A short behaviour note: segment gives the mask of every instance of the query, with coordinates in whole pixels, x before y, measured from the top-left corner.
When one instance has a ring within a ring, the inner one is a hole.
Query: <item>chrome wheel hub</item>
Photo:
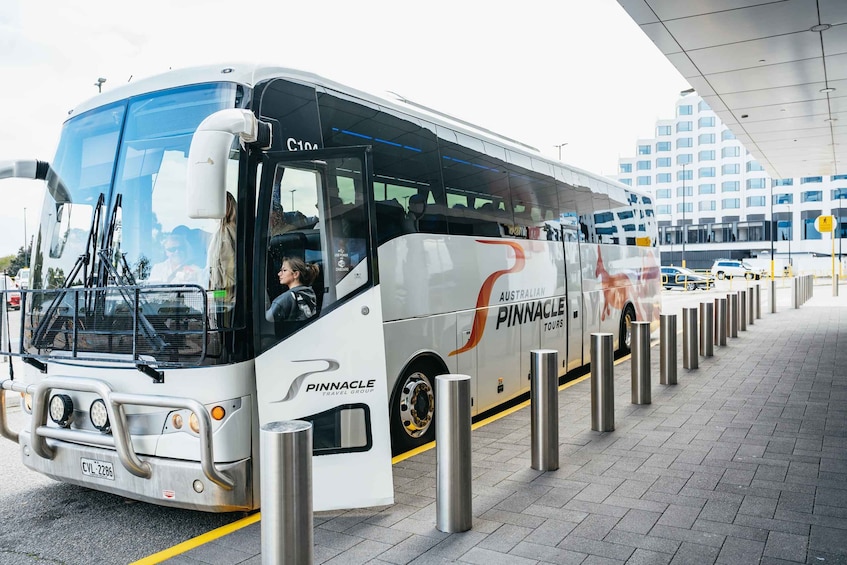
[[[421,437],[431,425],[434,413],[434,395],[432,385],[424,373],[416,372],[407,377],[399,396],[399,403],[400,419],[406,433],[413,438]]]

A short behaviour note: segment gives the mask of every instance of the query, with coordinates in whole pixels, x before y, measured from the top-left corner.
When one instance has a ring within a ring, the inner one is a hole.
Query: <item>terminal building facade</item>
[[[769,266],[772,248],[776,269],[782,271],[790,264],[793,271],[829,274],[833,244],[830,233],[821,234],[815,227],[816,217],[823,215],[835,216],[834,246],[837,266],[847,232],[847,174],[772,179],[697,93],[689,93],[677,100],[673,119],[657,119],[654,137],[637,140],[635,157],[620,158],[616,180],[653,195],[662,265],[684,265],[694,269],[709,269],[718,258],[748,259],[762,267]]]

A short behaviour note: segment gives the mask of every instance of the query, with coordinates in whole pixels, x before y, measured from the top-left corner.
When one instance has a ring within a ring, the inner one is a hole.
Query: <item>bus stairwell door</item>
[[[315,511],[393,504],[393,488],[384,339],[373,230],[369,152],[365,147],[269,154],[263,164],[258,197],[254,249],[254,293],[257,398],[260,426],[275,421],[306,420],[313,424],[313,507]],[[290,293],[298,293],[296,301],[291,300]]]

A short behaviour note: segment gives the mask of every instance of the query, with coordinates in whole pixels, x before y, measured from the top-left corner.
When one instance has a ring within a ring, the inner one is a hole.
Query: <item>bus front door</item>
[[[380,289],[377,280],[374,241],[371,231],[372,208],[369,153],[365,147],[270,154],[263,163],[257,207],[253,304],[257,342],[256,371],[259,425],[288,420],[306,420],[313,424],[313,510],[324,510],[393,504],[393,488],[386,372]],[[295,270],[299,285],[291,279]]]

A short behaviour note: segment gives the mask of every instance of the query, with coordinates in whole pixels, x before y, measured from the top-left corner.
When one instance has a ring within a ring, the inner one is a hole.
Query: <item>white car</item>
[[[15,281],[21,289],[27,289],[29,284],[30,273],[30,269],[27,267],[20,269],[15,277]]]
[[[751,265],[741,260],[720,259],[715,261],[711,269],[711,274],[721,281],[725,278],[743,277],[747,279],[761,279],[763,273],[754,269]]]

